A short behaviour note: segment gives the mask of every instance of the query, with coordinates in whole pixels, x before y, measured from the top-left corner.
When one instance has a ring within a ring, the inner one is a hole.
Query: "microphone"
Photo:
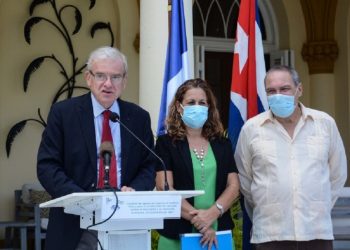
[[[125,129],[136,139],[150,152],[160,161],[164,172],[164,190],[167,191],[169,190],[169,187],[167,179],[166,167],[164,161],[151,149],[136,135],[124,124],[120,121],[120,118],[118,114],[114,112],[111,112],[109,117],[112,122],[117,122]]]
[[[109,174],[111,162],[111,158],[113,154],[114,150],[114,149],[113,145],[111,141],[105,141],[101,143],[100,148],[100,157],[102,157],[104,166],[104,181],[103,179],[104,188],[102,189],[107,189],[107,190],[111,188],[109,182]]]

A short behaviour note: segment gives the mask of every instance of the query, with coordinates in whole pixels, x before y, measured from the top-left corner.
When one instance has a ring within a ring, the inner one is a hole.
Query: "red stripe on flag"
[[[237,28],[236,37],[237,43],[240,39],[238,31],[238,26],[239,24],[248,37],[248,52],[238,51],[234,54],[234,59],[232,73],[231,91],[235,92],[239,94],[247,100],[247,117],[248,119],[258,114],[258,103],[257,88],[256,65],[255,36],[255,18],[256,14],[255,5],[255,0],[242,0],[240,4],[240,9]],[[247,60],[240,73],[239,59],[240,53],[247,53]]]
[[[248,98],[247,95],[248,91],[246,82],[248,81],[247,76],[248,78],[247,67],[247,62],[244,66],[244,67],[241,74],[240,72],[239,65],[239,54],[235,53],[234,56],[234,60],[232,74],[233,74],[231,84],[231,91],[240,94],[243,98],[247,99]]]

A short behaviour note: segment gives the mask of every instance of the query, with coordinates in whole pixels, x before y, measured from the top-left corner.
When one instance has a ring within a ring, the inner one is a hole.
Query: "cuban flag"
[[[160,135],[164,134],[166,131],[165,124],[165,120],[168,113],[168,109],[169,105],[173,98],[177,89],[182,83],[190,78],[188,53],[186,33],[185,20],[183,2],[182,0],[172,0],[171,25],[169,35],[169,40],[167,49],[167,53],[165,69],[165,73],[163,82],[163,86],[160,110],[158,124],[157,134]]]
[[[241,0],[236,32],[236,42],[235,44],[231,85],[228,134],[235,150],[239,134],[242,126],[248,119],[268,109],[267,99],[264,84],[264,78],[266,73],[261,32],[260,27],[258,7],[257,0]],[[247,250],[251,249],[250,240],[250,236],[251,222],[244,208],[244,203],[242,198],[241,203],[243,214],[243,250]]]
[[[267,99],[264,84],[264,78],[266,73],[261,32],[259,26],[259,16],[257,0],[241,0],[236,32],[236,41],[234,50],[234,54],[231,87],[230,100],[229,126],[228,133],[235,150],[241,128],[246,120],[268,109]]]

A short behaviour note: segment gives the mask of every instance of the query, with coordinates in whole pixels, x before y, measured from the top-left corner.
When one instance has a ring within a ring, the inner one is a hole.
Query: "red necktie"
[[[112,143],[113,146],[113,140],[110,127],[109,124],[109,119],[111,111],[106,109],[103,113],[103,117],[102,136],[101,143],[108,141]],[[115,152],[112,153],[109,175],[109,181],[110,187],[115,188],[117,188],[117,181],[116,174],[117,164],[116,159]],[[104,188],[104,165],[102,157],[100,157],[99,164],[99,173],[98,184],[98,188]]]

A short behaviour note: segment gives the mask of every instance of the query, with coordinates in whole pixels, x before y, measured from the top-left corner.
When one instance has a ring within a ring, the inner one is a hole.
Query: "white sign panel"
[[[135,219],[162,218],[180,218],[181,208],[181,195],[165,195],[159,196],[155,195],[151,196],[144,196],[119,196],[118,202],[118,206],[116,212],[112,218],[119,219]],[[113,211],[116,205],[116,201],[115,197],[103,197],[100,212],[101,210],[101,215],[100,219],[102,220],[109,217]]]

